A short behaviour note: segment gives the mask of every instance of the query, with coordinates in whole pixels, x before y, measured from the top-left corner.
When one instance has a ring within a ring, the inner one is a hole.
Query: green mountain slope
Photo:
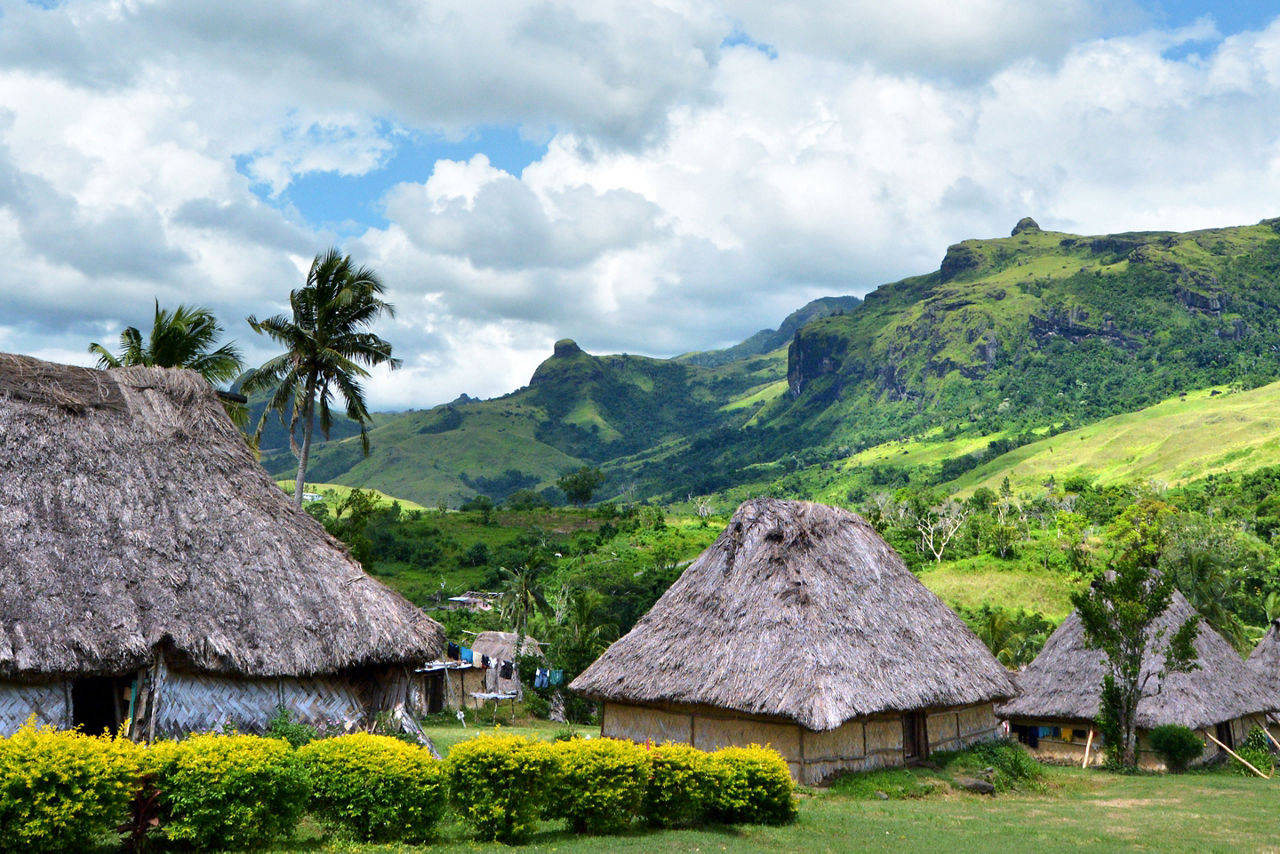
[[[316,479],[372,486],[430,505],[484,492],[498,498],[519,488],[546,488],[563,471],[584,463],[603,467],[609,476],[601,494],[681,500],[688,494],[844,495],[895,482],[910,466],[888,461],[864,465],[858,454],[894,441],[923,442],[940,467],[934,482],[953,481],[981,463],[974,451],[993,457],[1043,435],[1088,425],[1197,389],[1229,385],[1248,390],[1280,378],[1280,221],[1187,233],[1151,232],[1085,237],[1041,230],[1026,219],[1007,238],[965,241],[949,248],[938,271],[882,286],[856,305],[842,299],[812,302],[770,336],[754,336],[738,348],[665,360],[634,356],[595,356],[564,340],[524,388],[498,399],[384,417],[372,432],[374,455],[362,461],[352,441],[330,443],[315,451]],[[1175,479],[1158,458],[1137,475]],[[758,353],[790,329],[788,349]],[[282,477],[292,461],[278,455],[268,465]],[[847,471],[868,469],[849,483]]]

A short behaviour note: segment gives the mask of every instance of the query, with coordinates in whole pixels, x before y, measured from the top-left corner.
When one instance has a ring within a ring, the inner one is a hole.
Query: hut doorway
[[[448,677],[448,669],[441,669],[429,672],[426,676],[424,682],[426,706],[427,713],[432,714],[440,713],[444,708],[446,685]]]
[[[908,712],[903,714],[903,749],[904,761],[908,763],[922,761],[928,758],[928,747],[927,718],[923,712]]]
[[[71,689],[72,725],[80,727],[82,732],[91,735],[99,735],[105,730],[114,734],[118,732],[128,713],[129,697],[133,680],[128,677],[100,677],[73,679]]]
[[[1216,724],[1216,736],[1218,740],[1224,744],[1230,749],[1235,749],[1235,745],[1233,737],[1231,724],[1229,721]]]

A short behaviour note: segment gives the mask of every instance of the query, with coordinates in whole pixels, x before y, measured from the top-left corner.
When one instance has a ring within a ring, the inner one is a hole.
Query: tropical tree
[[[531,562],[518,565],[515,569],[500,568],[501,579],[501,589],[498,601],[500,617],[506,625],[511,627],[522,643],[527,633],[529,621],[537,613],[549,617],[553,610],[547,599],[539,577],[542,566]]]
[[[303,286],[290,292],[292,316],[278,315],[261,320],[251,315],[247,320],[256,333],[266,334],[287,349],[251,373],[240,387],[247,393],[267,390],[273,392],[254,433],[259,438],[269,413],[276,411],[283,425],[286,409],[290,412],[288,424],[291,448],[298,460],[294,501],[301,507],[307,467],[317,415],[322,433],[328,439],[335,396],[342,398],[346,416],[360,426],[361,447],[366,456],[369,450],[367,427],[370,417],[359,380],[369,376],[368,367],[384,364],[396,369],[401,361],[392,357],[392,345],[369,330],[380,315],[394,316],[394,307],[381,298],[385,287],[372,269],[356,266],[335,248],[314,258]],[[296,437],[299,426],[302,433],[301,444]]]
[[[214,348],[215,344],[225,331],[207,308],[180,305],[172,312],[160,309],[156,299],[152,329],[146,339],[136,327],[128,327],[120,334],[120,353],[114,354],[101,344],[93,341],[87,350],[98,357],[98,367],[106,369],[139,366],[183,368],[195,371],[212,385],[228,383],[242,372],[242,356],[232,342]],[[247,426],[249,415],[244,402],[223,397],[222,404],[229,417],[242,429]]]
[[[98,356],[98,368],[149,366],[184,368],[196,371],[212,385],[229,382],[238,376],[242,369],[241,354],[234,344],[228,343],[214,349],[215,343],[224,331],[210,311],[204,308],[180,305],[172,312],[160,309],[157,299],[151,332],[145,340],[137,327],[128,327],[120,335],[120,353],[114,354],[98,342],[91,343],[87,351]]]
[[[1127,508],[1112,526],[1111,533],[1117,549],[1108,570],[1093,581],[1089,588],[1072,594],[1072,602],[1081,621],[1086,646],[1102,651],[1106,659],[1098,722],[1121,763],[1132,768],[1136,763],[1136,730],[1137,708],[1153,676],[1160,685],[1168,674],[1197,669],[1197,654],[1193,644],[1198,632],[1198,619],[1194,616],[1185,621],[1166,639],[1167,630],[1154,627],[1170,605],[1175,588],[1172,576],[1156,569],[1166,543],[1165,525],[1174,512],[1166,503],[1144,500]],[[1161,657],[1161,668],[1143,673],[1143,663],[1148,654]]]

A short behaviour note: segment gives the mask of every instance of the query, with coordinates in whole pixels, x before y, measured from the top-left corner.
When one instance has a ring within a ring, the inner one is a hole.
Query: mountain
[[[888,470],[848,466],[858,454],[888,442],[925,439],[991,449],[981,459],[966,453],[937,471],[939,482],[955,478],[993,456],[1043,436],[1132,411],[1188,391],[1221,384],[1249,389],[1280,378],[1280,221],[1186,233],[1152,232],[1083,236],[1043,230],[1025,218],[1007,238],[968,240],[949,247],[937,271],[884,285],[859,302],[837,297],[808,304],[771,333],[759,333],[736,347],[670,359],[588,354],[566,339],[535,372],[528,386],[500,398],[378,418],[369,460],[351,440],[326,443],[315,452],[315,479],[373,486],[429,505],[483,492],[497,498],[520,488],[548,488],[557,475],[579,464],[600,465],[608,475],[604,495],[679,500],[691,493],[829,494],[843,488],[851,496]]]

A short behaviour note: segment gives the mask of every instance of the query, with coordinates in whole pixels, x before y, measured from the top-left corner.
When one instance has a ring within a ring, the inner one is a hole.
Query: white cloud
[[[389,160],[401,135],[462,134],[489,123],[546,132],[547,152],[517,175],[498,168],[484,154],[423,169],[429,180],[401,183],[381,200],[386,222],[358,233],[343,248],[382,273],[400,315],[383,329],[407,367],[370,381],[374,406],[424,406],[465,393],[488,396],[522,385],[557,337],[571,336],[589,350],[666,354],[733,343],[823,293],[862,293],[885,281],[933,269],[951,241],[1005,233],[1024,214],[1049,227],[1093,233],[1142,228],[1194,228],[1254,221],[1280,212],[1280,26],[1222,38],[1207,20],[1172,33],[1133,25],[1141,11],[1087,0],[803,4],[666,2],[396,3],[344,8],[304,3],[71,1],[51,11],[0,0],[0,247],[0,347],[70,358],[92,341],[113,342],[120,326],[147,323],[154,300],[209,305],[256,362],[271,354],[270,343],[248,332],[241,319],[280,312],[311,256],[336,238],[253,195],[254,182],[279,195],[303,174],[366,175]],[[774,49],[720,45],[734,31]]]

